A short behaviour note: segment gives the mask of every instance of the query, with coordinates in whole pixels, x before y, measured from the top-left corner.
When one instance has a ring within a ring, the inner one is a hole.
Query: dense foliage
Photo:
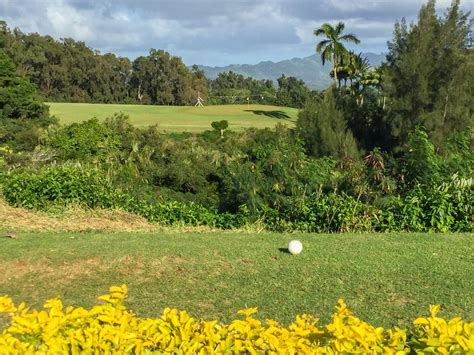
[[[42,130],[48,126],[52,121],[49,117],[47,108],[38,97],[35,87],[25,78],[20,76],[15,73],[15,66],[8,56],[0,49],[0,147],[5,144],[16,150],[31,149],[40,143],[40,139],[42,135]]]
[[[411,131],[418,125],[423,125],[431,138],[437,145],[454,133],[466,128],[471,124],[474,107],[473,97],[474,91],[474,54],[471,46],[472,22],[467,14],[461,13],[459,0],[454,0],[443,18],[436,15],[435,0],[430,0],[420,10],[418,23],[410,26],[403,21],[395,26],[394,39],[389,45],[389,52],[385,69],[384,88],[389,100],[389,112],[387,116],[393,135],[401,145],[405,143]]]
[[[199,70],[187,68],[180,59],[162,50],[151,49],[148,56],[140,56],[133,61],[108,53],[103,55],[87,47],[85,43],[68,38],[58,41],[49,36],[42,36],[36,33],[26,34],[17,29],[10,30],[4,22],[0,22],[0,46],[16,65],[18,74],[29,78],[32,83],[36,85],[43,97],[49,101],[70,102],[119,103],[147,103],[171,105],[183,105],[195,103],[199,93],[203,98],[207,98],[207,80]]]
[[[474,323],[457,318],[446,320],[438,316],[440,305],[430,306],[430,316],[415,319],[411,331],[396,327],[387,330],[369,324],[359,319],[349,310],[344,302],[340,299],[329,325],[318,325],[318,319],[309,315],[298,315],[295,321],[287,327],[273,320],[260,321],[254,318],[257,308],[244,309],[238,312],[243,317],[227,325],[214,320],[203,321],[192,318],[184,311],[166,308],[159,319],[142,319],[125,307],[124,302],[127,296],[127,286],[110,287],[110,293],[98,298],[106,303],[88,309],[69,307],[65,309],[60,299],[49,300],[41,311],[30,309],[23,304],[17,307],[8,296],[0,297],[0,314],[7,314],[11,322],[0,336],[0,352],[12,354],[29,353],[112,353],[123,352],[140,354],[149,352],[170,353],[277,353],[284,354],[385,353],[389,354],[418,352],[429,353],[471,353],[474,349]]]
[[[231,132],[227,120],[216,120],[208,131],[197,134],[163,134],[155,127],[139,129],[131,125],[125,116],[118,114],[102,122],[95,119],[62,127],[51,125],[47,113],[28,80],[18,75],[9,59],[0,53],[2,86],[0,98],[0,161],[3,196],[13,205],[42,209],[75,202],[90,207],[122,208],[163,224],[182,223],[227,228],[233,228],[252,223],[260,223],[266,228],[279,231],[341,232],[348,231],[467,231],[473,230],[473,122],[472,67],[473,51],[468,41],[472,25],[455,0],[443,18],[435,15],[433,0],[421,9],[418,22],[410,27],[397,25],[386,63],[380,68],[368,68],[364,59],[335,42],[345,39],[340,25],[337,36],[324,26],[334,48],[338,60],[332,74],[338,84],[321,94],[309,93],[301,81],[281,76],[278,91],[269,82],[253,80],[234,73],[226,73],[209,83],[198,67],[187,69],[180,60],[163,51],[151,50],[149,56],[135,59],[128,82],[142,103],[192,104],[196,91],[205,99],[207,84],[218,97],[250,98],[265,92],[286,104],[302,108],[295,129],[278,126],[274,129],[250,129],[243,132]],[[2,44],[12,56],[28,53],[24,48],[34,36],[10,31],[4,26]],[[71,41],[51,42],[54,48],[80,48],[83,53],[91,52],[82,44]],[[28,72],[35,68],[29,58],[17,70]],[[89,73],[86,80],[90,85],[96,77]],[[83,71],[70,68],[68,76]],[[93,52],[95,60],[106,57]],[[442,44],[436,44],[436,37],[442,37]],[[22,49],[11,53],[17,44]],[[62,94],[75,96],[66,90]]]
[[[400,159],[376,150],[371,152],[362,160],[346,158],[332,159],[325,157],[316,159],[306,155],[303,144],[290,129],[280,125],[275,131],[254,129],[239,133],[229,131],[211,130],[199,135],[181,135],[174,137],[159,133],[154,127],[139,129],[130,125],[125,117],[119,115],[100,123],[96,119],[60,128],[54,132],[46,144],[29,155],[30,162],[22,169],[14,169],[3,176],[3,195],[10,204],[45,210],[55,205],[80,204],[90,207],[119,208],[141,215],[152,221],[167,224],[181,223],[226,228],[234,228],[253,223],[260,223],[268,229],[279,231],[333,232],[352,231],[470,231],[473,225],[474,188],[472,182],[473,158],[466,136],[459,136],[451,144],[456,146],[442,155],[436,152],[425,131],[419,129],[413,133]],[[17,155],[4,157],[8,164],[16,165]]]

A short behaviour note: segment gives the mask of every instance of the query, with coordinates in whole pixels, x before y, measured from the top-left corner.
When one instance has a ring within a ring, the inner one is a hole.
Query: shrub
[[[61,158],[65,160],[74,159],[83,160],[92,159],[105,159],[106,156],[118,148],[118,138],[111,129],[94,118],[84,122],[71,124],[58,130],[51,140],[50,145],[57,150]]]
[[[152,196],[146,199],[138,195],[127,193],[113,185],[101,170],[79,165],[50,166],[37,171],[27,170],[16,170],[10,173],[0,174],[0,183],[3,179],[3,193],[5,198],[11,205],[37,209],[46,209],[51,206],[64,206],[68,204],[78,204],[92,208],[118,208],[141,216],[152,222],[167,225],[209,226],[213,228],[230,229],[238,228],[258,221],[269,230],[280,232],[369,232],[373,231],[444,232],[468,232],[473,230],[474,200],[474,190],[471,179],[464,179],[454,175],[451,181],[435,185],[426,185],[416,184],[405,196],[391,195],[382,200],[384,205],[376,206],[367,201],[341,192],[314,192],[306,194],[299,185],[285,185],[285,176],[290,176],[288,172],[277,172],[279,165],[275,164],[273,176],[275,180],[266,179],[267,195],[273,197],[273,201],[263,201],[264,196],[252,195],[252,188],[242,188],[238,196],[246,195],[232,213],[190,201],[171,201],[161,196]],[[251,205],[252,198],[258,198],[261,202],[256,206]],[[317,176],[307,178],[312,181],[320,181]],[[279,191],[274,191],[279,181],[284,181],[279,185]],[[324,173],[323,180],[329,179]]]
[[[115,207],[114,201],[119,194],[119,191],[115,189],[107,182],[106,178],[99,170],[87,168],[80,165],[64,165],[60,166],[49,166],[38,171],[26,170],[17,170],[8,175],[4,179],[3,193],[7,202],[15,206],[20,206],[28,208],[44,209],[52,205],[65,205],[73,203],[80,204],[91,208],[102,207],[106,208]]]
[[[124,285],[120,287],[111,287],[109,294],[99,297],[105,304],[88,309],[69,307],[65,309],[60,299],[49,300],[41,311],[28,308],[23,304],[16,307],[8,296],[0,297],[0,312],[9,315],[10,323],[0,336],[0,353],[129,353],[283,353],[408,353],[412,352],[435,353],[471,353],[474,349],[474,323],[455,318],[448,321],[438,317],[439,306],[430,306],[430,316],[418,318],[413,322],[415,328],[411,331],[395,328],[386,330],[380,327],[375,327],[354,316],[341,299],[330,323],[324,326],[318,324],[318,319],[309,315],[297,316],[295,321],[286,327],[271,319],[263,323],[252,316],[258,309],[252,308],[239,311],[242,319],[235,320],[228,325],[214,321],[203,321],[192,318],[184,311],[166,308],[159,319],[142,319],[127,309],[123,304],[128,290]]]
[[[373,229],[372,224],[372,217],[375,212],[373,207],[345,194],[328,193],[330,194],[313,194],[304,198],[298,197],[291,200],[291,203],[287,209],[279,212],[274,210],[272,214],[268,209],[263,212],[264,219],[269,228],[278,231],[292,231],[326,233],[337,232],[371,231]]]
[[[192,202],[164,201],[147,201],[125,193],[111,184],[100,170],[90,168],[78,165],[48,166],[38,171],[26,170],[17,170],[9,175],[3,176],[3,194],[7,202],[13,205],[33,209],[45,209],[52,206],[64,206],[68,204],[78,204],[92,208],[119,208],[140,215],[150,221],[165,225],[182,224],[192,226],[207,226],[225,229],[237,228],[247,223],[246,209],[242,208],[236,214],[226,213],[218,213],[217,209],[210,209]]]
[[[426,186],[418,184],[404,197],[399,196],[392,198],[387,206],[381,211],[380,218],[375,223],[375,228],[380,231],[441,232],[468,232],[473,230],[474,200],[474,189],[472,185],[472,181],[465,181],[457,179],[454,176],[452,181],[447,183],[431,186]]]
[[[308,155],[318,157],[330,156],[338,158],[343,158],[348,156],[354,158],[359,155],[357,144],[352,133],[347,127],[343,112],[337,108],[334,94],[329,90],[323,98],[317,102],[309,101],[301,112],[300,111],[296,125],[296,130],[304,142]]]

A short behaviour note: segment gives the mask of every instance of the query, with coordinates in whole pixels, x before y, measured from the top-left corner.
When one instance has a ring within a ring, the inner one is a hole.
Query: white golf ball
[[[294,255],[296,255],[302,252],[303,247],[301,242],[297,240],[293,240],[289,242],[288,248],[289,252]]]

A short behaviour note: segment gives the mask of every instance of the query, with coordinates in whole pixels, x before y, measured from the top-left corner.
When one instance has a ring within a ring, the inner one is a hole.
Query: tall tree
[[[343,59],[343,57],[347,50],[344,46],[343,42],[351,42],[357,44],[361,41],[353,34],[344,34],[345,25],[343,22],[339,22],[335,27],[328,23],[323,24],[320,28],[314,31],[314,36],[325,36],[326,38],[317,44],[316,51],[320,54],[323,65],[328,61],[332,61],[333,65],[333,77],[336,83],[338,82],[338,78],[337,67]]]
[[[204,102],[207,102],[209,94],[208,91],[209,84],[208,80],[205,75],[204,71],[197,66],[198,65],[193,65],[191,69],[192,71],[192,89],[195,94],[194,100],[195,99],[196,103],[198,95]]]
[[[324,98],[316,102],[309,100],[303,110],[299,113],[296,125],[296,129],[299,135],[304,141],[308,154],[316,157],[331,156],[338,158],[350,157],[355,158],[359,155],[357,144],[352,132],[348,129],[343,112],[337,108],[336,101],[336,93],[329,89],[325,94]]]
[[[474,109],[473,89],[474,75],[474,63],[473,50],[469,46],[469,35],[472,31],[472,22],[467,15],[460,10],[460,0],[454,0],[444,16],[440,17],[436,14],[435,0],[429,0],[420,10],[417,23],[410,26],[403,20],[395,26],[393,41],[389,45],[384,81],[384,90],[388,97],[389,119],[393,134],[400,147],[404,144],[415,127],[421,125],[425,127],[430,138],[438,147],[448,137],[472,124]]]
[[[303,81],[294,77],[287,77],[283,74],[278,80],[279,89],[276,94],[277,101],[279,105],[298,108],[303,108],[309,96],[309,91],[308,89]]]
[[[41,130],[45,128],[54,121],[49,116],[48,111],[48,107],[43,104],[36,92],[36,88],[27,79],[16,74],[14,65],[10,58],[0,48],[0,145],[5,144],[16,150],[31,150],[38,144],[42,134]]]

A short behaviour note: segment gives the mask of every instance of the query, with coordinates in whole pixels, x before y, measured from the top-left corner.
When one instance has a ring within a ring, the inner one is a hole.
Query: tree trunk
[[[445,120],[447,115],[447,111],[448,105],[449,95],[446,95],[445,101],[445,105],[444,110],[443,119]]]
[[[142,92],[141,94],[142,81],[140,81],[137,93],[137,96],[140,102],[140,104],[142,104],[143,96]]]

